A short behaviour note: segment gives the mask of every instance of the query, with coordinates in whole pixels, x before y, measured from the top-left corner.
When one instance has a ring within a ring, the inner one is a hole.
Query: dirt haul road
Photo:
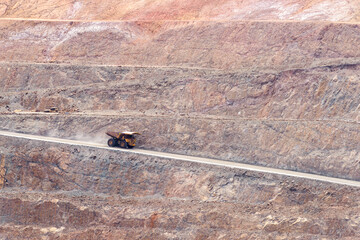
[[[239,169],[259,172],[264,173],[276,174],[281,175],[300,178],[326,182],[356,187],[360,187],[360,182],[345,179],[329,177],[313,174],[280,169],[259,166],[232,162],[214,159],[175,154],[139,149],[134,149],[130,150],[126,149],[108,147],[104,144],[94,143],[75,140],[65,139],[33,135],[4,131],[0,131],[0,135],[4,136],[28,139],[32,140],[59,143],[63,144],[84,146],[88,147],[106,149],[116,151],[128,152],[150,156],[177,160],[180,161],[186,161],[219,166]]]

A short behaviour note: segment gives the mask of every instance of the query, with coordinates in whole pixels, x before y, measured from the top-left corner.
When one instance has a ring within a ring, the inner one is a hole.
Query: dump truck
[[[136,143],[136,140],[135,135],[141,135],[140,133],[136,132],[129,132],[125,131],[127,132],[106,132],[107,135],[111,137],[108,141],[108,146],[113,147],[118,146],[122,148],[131,148],[135,147]]]
[[[44,112],[49,113],[55,113],[59,112],[57,107],[50,107],[49,109],[45,109]]]

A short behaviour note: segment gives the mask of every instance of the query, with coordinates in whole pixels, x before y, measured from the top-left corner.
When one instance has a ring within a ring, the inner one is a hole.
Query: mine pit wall
[[[1,115],[0,129],[59,137],[74,138],[105,142],[104,132],[108,130],[135,130],[143,133],[138,146],[148,149],[195,155],[283,168],[352,179],[360,179],[359,114],[360,99],[359,50],[360,39],[357,24],[282,22],[162,21],[84,22],[57,22],[0,20],[0,28],[3,33],[0,37],[0,81],[3,85],[0,97],[0,112],[11,113],[18,109],[25,111],[41,111],[52,106],[58,107],[62,113],[57,116],[29,115]],[[111,116],[80,116],[92,112]],[[80,110],[79,115],[69,114]]]
[[[232,21],[130,21],[114,22],[28,21],[0,20],[0,62],[60,63],[145,66],[190,67],[198,68],[230,70],[235,71],[242,69],[250,71],[299,69],[322,66],[359,63],[360,51],[357,47],[360,43],[357,24],[341,24],[321,22],[266,22],[256,21],[252,22]]]
[[[360,98],[354,96],[360,96],[360,64],[319,67],[317,68],[291,70],[268,73],[240,71],[238,72],[181,68],[101,66],[87,66],[52,64],[33,64],[1,63],[0,68],[0,81],[3,85],[0,101],[0,111],[5,112],[21,109],[25,111],[41,111],[52,106],[57,106],[61,111],[72,112],[76,110],[85,111],[115,111],[157,114],[187,114],[208,115],[221,117],[228,116],[240,118],[248,118],[261,119],[265,118],[314,120],[325,119],[352,121],[360,122]]]
[[[0,137],[2,156],[6,157],[6,186],[0,192],[0,234],[1,238],[22,239],[37,239],[41,237],[48,239],[70,239],[95,237],[95,239],[113,239],[121,237],[125,239],[143,238],[170,239],[216,239],[220,237],[227,239],[238,238],[243,239],[267,237],[299,238],[310,239],[323,237],[330,238],[352,239],[360,237],[360,206],[359,189],[351,187],[280,176],[159,158],[118,151],[44,142],[8,137]]]
[[[1,129],[13,131],[62,138],[67,138],[91,142],[106,144],[107,140],[106,131],[116,129],[136,129],[143,134],[137,138],[137,144],[139,148],[213,158],[293,170],[356,180],[360,180],[360,163],[359,146],[360,141],[359,124],[355,123],[332,121],[240,120],[235,118],[221,119],[175,116],[148,116],[144,115],[122,116],[60,115],[17,115],[0,115]]]
[[[344,64],[312,68],[280,71],[271,70],[252,72],[244,69],[237,71],[175,67],[149,67],[54,64],[0,63],[0,79],[4,86],[0,99],[0,108],[3,113],[10,113],[18,108],[24,111],[41,111],[52,106],[58,107],[62,114],[55,116],[33,115],[1,115],[0,129],[50,136],[70,138],[106,143],[104,132],[111,130],[135,130],[143,133],[138,143],[141,148],[222,159],[322,174],[332,176],[359,180],[360,142],[359,124],[360,86],[359,64]],[[105,116],[91,115],[91,113],[104,114]]]
[[[83,21],[96,20],[118,21],[122,20],[185,20],[189,19],[194,20],[217,20],[224,21],[261,19],[265,20],[276,21],[292,20],[293,21],[336,21],[359,22],[359,16],[360,4],[355,0],[338,0],[340,1],[324,0],[283,1],[271,0],[267,1],[261,0],[246,0],[242,1],[232,0],[225,1],[221,0],[202,1],[194,0],[181,1],[175,0],[164,1],[158,0],[147,0],[139,2],[132,2],[113,0],[104,1],[96,0],[80,2],[76,2],[59,0],[50,0],[46,1],[32,0],[12,2],[10,0],[0,3],[0,18],[19,18],[52,19],[85,20]]]
[[[213,16],[184,14],[180,16],[172,14],[173,19],[217,19],[222,21],[163,21],[167,16],[142,9],[121,16],[102,9],[98,14],[98,2],[90,1],[94,8],[79,12],[75,19],[141,19],[158,21],[78,22],[0,20],[0,112],[10,113],[17,109],[28,111],[42,111],[51,106],[58,106],[62,114],[49,116],[4,114],[0,116],[0,129],[90,141],[105,142],[104,131],[124,128],[137,129],[143,133],[138,144],[142,148],[226,159],[359,180],[359,116],[359,24],[300,22],[223,21],[235,17],[222,14]],[[175,161],[91,148],[0,137],[1,149],[5,165],[6,180],[0,194],[0,238],[23,239],[139,239],[239,239],[312,238],[359,239],[359,189],[303,180]],[[31,11],[21,2],[0,4],[1,17],[74,18],[70,3],[53,10],[41,8],[37,1]],[[336,10],[345,15],[312,14],[307,7],[305,12],[287,15],[287,19],[313,19],[357,21],[356,10],[344,11],[340,7]],[[93,116],[68,114],[78,110],[86,112],[97,111],[115,116]],[[264,19],[274,19],[275,14],[260,10]],[[241,16],[248,20],[260,15],[256,13],[252,16]]]

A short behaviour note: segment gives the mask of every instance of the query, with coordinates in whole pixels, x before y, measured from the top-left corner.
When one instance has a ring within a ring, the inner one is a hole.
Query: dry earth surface
[[[8,168],[6,178],[7,182],[0,198],[1,206],[0,210],[1,216],[0,236],[5,239],[180,239],[359,239],[360,189],[344,186],[280,176],[171,160],[164,158],[157,158],[136,154],[85,147],[40,142],[8,137],[1,137],[1,149],[6,155],[6,164]]]
[[[360,20],[360,3],[355,0],[242,0],[209,0],[205,1],[193,0],[135,0],[131,1],[119,0],[109,0],[105,1],[97,0],[18,0],[0,0],[0,18],[33,18],[83,20],[105,20],[109,21],[124,20],[216,20],[224,21],[239,20],[268,20],[272,21],[276,20],[323,21],[331,21],[356,22]]]
[[[141,148],[229,160],[356,180],[360,180],[360,46],[360,2],[353,0],[280,0],[244,0],[178,1],[170,0],[140,1],[0,0],[0,129],[105,143],[107,130],[135,130],[143,133],[138,142]],[[74,147],[1,137],[0,188],[0,238],[7,239],[293,239],[360,239],[359,189],[263,174],[200,165],[81,147]],[[59,107],[60,114],[43,114],[44,110],[52,106]]]

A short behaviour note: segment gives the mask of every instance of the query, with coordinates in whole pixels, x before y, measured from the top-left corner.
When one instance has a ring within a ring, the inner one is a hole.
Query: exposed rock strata
[[[0,113],[0,129],[105,142],[105,130],[138,130],[143,133],[138,145],[144,148],[218,158],[360,180],[359,86],[360,42],[358,1],[308,0],[253,1],[215,0],[208,1],[178,0],[113,1],[23,0],[18,1],[0,0]],[[290,178],[168,160],[111,151],[0,137],[0,147],[6,160],[0,162],[0,175],[5,170],[5,188],[0,191],[0,239],[277,239],[360,239],[359,189]],[[14,110],[41,111],[51,106],[58,106],[62,114],[46,116],[40,113],[17,115]]]
[[[244,69],[248,71],[283,70],[322,66],[360,63],[360,49],[354,46],[360,45],[360,36],[357,24],[310,23],[234,22],[183,21],[135,22],[74,22],[10,21],[0,20],[0,61],[13,62],[65,62],[75,64],[135,65],[146,66],[165,66],[205,68],[236,70]]]
[[[1,116],[1,129],[58,137],[73,138],[88,141],[94,141],[105,144],[107,140],[104,131],[117,129],[121,130],[138,129],[143,135],[138,138],[138,144],[141,148],[185,154],[217,158],[281,168],[297,170],[305,172],[318,173],[325,175],[360,180],[359,170],[360,164],[359,144],[360,138],[358,123],[323,121],[298,121],[250,120],[202,118],[198,116],[191,117],[171,116],[162,116],[136,115],[130,116],[126,114],[122,116],[92,116],[70,115],[66,116],[56,115],[52,116],[34,115]]]
[[[255,0],[245,0],[241,1],[231,0],[212,0],[208,1],[188,0],[151,0],[139,1],[109,0],[105,1],[97,0],[89,0],[85,1],[81,0],[74,1],[66,0],[21,0],[15,1],[3,0],[0,4],[0,17],[9,18],[33,18],[83,20],[196,20],[246,20],[257,19],[270,20],[331,21],[353,21],[355,22],[359,20],[360,6],[359,2],[355,0]]]
[[[1,128],[29,133],[71,138],[98,139],[98,142],[106,142],[104,131],[109,130],[119,130],[136,129],[144,134],[139,142],[140,147],[150,149],[218,158],[348,178],[359,179],[358,171],[360,158],[359,151],[359,98],[353,96],[360,95],[359,65],[330,66],[311,69],[266,73],[232,72],[200,69],[98,66],[84,66],[44,64],[22,64],[11,63],[1,65],[0,71],[4,73],[5,91],[1,100],[3,111],[19,109],[37,111],[41,111],[51,106],[57,106],[64,112],[78,109],[90,114],[63,115],[48,117],[41,115],[6,115],[2,117]],[[92,116],[93,111],[98,112]]]
[[[1,137],[1,142],[12,142],[13,148],[2,148],[7,158],[7,186],[0,194],[0,213],[2,221],[0,229],[0,236],[16,239],[44,237],[48,239],[102,238],[111,239],[122,237],[126,239],[142,238],[175,239],[181,238],[202,239],[260,238],[265,235],[269,238],[296,239],[332,238],[353,239],[359,237],[359,190],[354,188],[265,174],[196,164],[136,155],[129,153],[23,140],[15,138]]]
[[[19,109],[37,111],[42,111],[50,106],[57,105],[61,111],[69,111],[73,109],[88,110],[113,110],[125,112],[130,112],[167,114],[204,114],[222,117],[227,116],[241,118],[302,119],[307,120],[330,119],[336,119],[348,121],[360,121],[360,98],[355,96],[360,96],[360,82],[359,65],[330,66],[318,68],[268,73],[234,72],[178,68],[161,68],[93,66],[55,65],[49,64],[1,64],[0,69],[0,81],[4,83],[3,93],[0,102],[0,109],[6,112],[6,106],[12,110]]]

